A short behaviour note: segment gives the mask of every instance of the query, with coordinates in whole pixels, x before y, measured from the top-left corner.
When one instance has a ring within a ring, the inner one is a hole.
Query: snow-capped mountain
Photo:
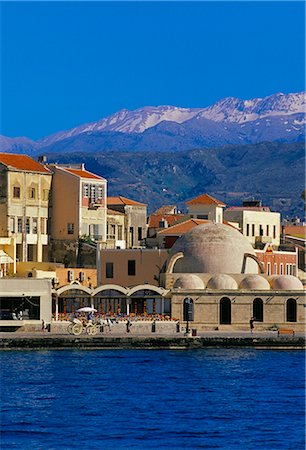
[[[305,113],[305,92],[294,94],[287,94],[279,93],[263,98],[257,98],[250,100],[242,100],[235,98],[226,98],[203,110],[196,116],[199,118],[203,117],[207,119],[219,122],[244,123],[271,116],[286,116],[298,113]]]
[[[147,107],[141,108],[131,111],[124,109],[106,118],[71,129],[67,131],[56,133],[39,141],[40,145],[46,146],[60,140],[76,136],[82,133],[99,132],[104,132],[108,131],[126,133],[142,133],[147,129],[153,127],[163,121],[172,121],[177,123],[181,123],[194,117],[202,109],[192,109],[169,106],[159,106],[155,107]]]
[[[231,97],[225,98],[206,108],[184,108],[172,106],[148,106],[131,111],[124,109],[108,117],[48,136],[36,142],[28,141],[29,149],[33,151],[48,152],[125,150],[129,151],[142,150],[164,151],[186,150],[194,148],[223,146],[229,144],[242,144],[257,143],[265,141],[298,142],[305,140],[305,92],[289,94],[278,93],[267,97],[244,100]],[[24,138],[15,139],[2,137],[0,143],[3,151],[17,151],[19,146],[23,152],[27,142],[21,142]]]

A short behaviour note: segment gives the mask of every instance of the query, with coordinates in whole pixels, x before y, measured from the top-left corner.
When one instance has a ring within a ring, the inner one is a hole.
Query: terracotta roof
[[[179,223],[168,228],[158,232],[158,234],[167,235],[171,235],[180,236],[186,233],[197,226],[200,225],[207,223],[212,223],[212,220],[198,219],[193,218],[186,221]],[[227,225],[232,228],[237,229],[237,228],[226,221],[223,221],[223,224]]]
[[[207,223],[211,223],[211,221],[210,220],[198,219],[189,219],[188,221],[182,222],[171,227],[158,232],[159,235],[177,235],[179,236],[189,231],[195,227],[199,225]]]
[[[284,234],[287,235],[304,239],[306,238],[306,226],[304,225],[299,225],[293,226],[295,225],[291,225],[289,226],[284,226]]]
[[[119,215],[123,216],[126,215],[122,212],[114,210],[107,208],[107,215]]]
[[[104,178],[97,175],[91,173],[85,170],[69,168],[63,167],[64,170],[77,176],[81,178],[89,179],[93,179],[104,180]]]
[[[127,205],[134,206],[132,205],[139,206],[146,206],[148,205],[129,199],[121,196],[117,196],[115,197],[108,197],[107,200],[107,204],[110,205]]]
[[[198,205],[196,204],[207,205],[226,206],[224,203],[216,199],[208,194],[203,194],[185,203],[188,205]]]
[[[160,221],[165,220],[168,224],[170,226],[174,225],[177,222],[183,217],[184,217],[184,214],[151,214],[149,218],[149,222],[148,224],[149,228],[161,228],[160,225]]]
[[[233,206],[226,209],[229,211],[233,210],[238,211],[245,211],[243,210],[252,211],[258,211],[267,212],[271,212],[269,207],[265,206],[241,206],[235,207],[237,206]]]
[[[44,165],[39,163],[30,157],[26,155],[14,154],[4,153],[0,153],[0,163],[8,167],[19,170],[30,172],[37,172],[51,174],[51,171],[44,166]]]
[[[176,213],[172,211],[176,210],[176,205],[163,205],[152,214],[156,215],[165,214],[169,215],[172,214],[176,214]]]

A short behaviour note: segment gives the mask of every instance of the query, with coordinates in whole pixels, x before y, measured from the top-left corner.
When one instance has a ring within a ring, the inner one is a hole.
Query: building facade
[[[224,217],[226,221],[238,223],[241,232],[247,239],[254,247],[257,243],[271,243],[275,246],[280,246],[280,235],[281,231],[280,226],[280,213],[270,211],[269,207],[249,207],[243,206],[241,207],[231,207],[224,211]]]
[[[107,205],[109,209],[123,213],[125,216],[125,227],[126,247],[129,248],[143,246],[143,242],[146,237],[147,233],[147,227],[146,223],[147,217],[147,205],[121,196],[115,197],[107,197]]]
[[[85,255],[85,248],[92,246],[92,250],[91,265],[95,263],[95,242],[102,242],[106,246],[106,227],[107,221],[106,188],[107,183],[105,179],[86,170],[83,164],[79,165],[51,165],[49,166],[53,173],[52,180],[51,238],[52,250],[52,256],[55,261],[63,262],[67,265],[71,266],[86,264],[84,260],[85,256],[81,257],[81,250]]]
[[[21,155],[0,153],[0,237],[7,238],[14,238],[16,248],[16,252],[15,256],[18,261],[35,261],[39,262],[48,260],[49,247],[48,246],[48,224],[50,201],[50,194],[52,174],[48,168],[25,155]]]

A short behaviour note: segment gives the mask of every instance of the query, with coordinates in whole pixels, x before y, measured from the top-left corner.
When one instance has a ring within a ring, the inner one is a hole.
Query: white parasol
[[[97,312],[97,310],[91,307],[83,307],[79,309],[78,308],[77,312]]]

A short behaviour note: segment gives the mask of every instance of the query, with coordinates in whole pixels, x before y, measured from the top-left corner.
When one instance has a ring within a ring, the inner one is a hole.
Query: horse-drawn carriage
[[[85,332],[90,335],[96,335],[99,329],[99,323],[93,319],[89,319],[89,320],[84,317],[80,316],[82,317],[71,319],[71,323],[68,326],[68,333],[71,334],[75,335],[79,335]],[[91,313],[96,312],[96,310],[87,306],[76,311],[79,313]]]

